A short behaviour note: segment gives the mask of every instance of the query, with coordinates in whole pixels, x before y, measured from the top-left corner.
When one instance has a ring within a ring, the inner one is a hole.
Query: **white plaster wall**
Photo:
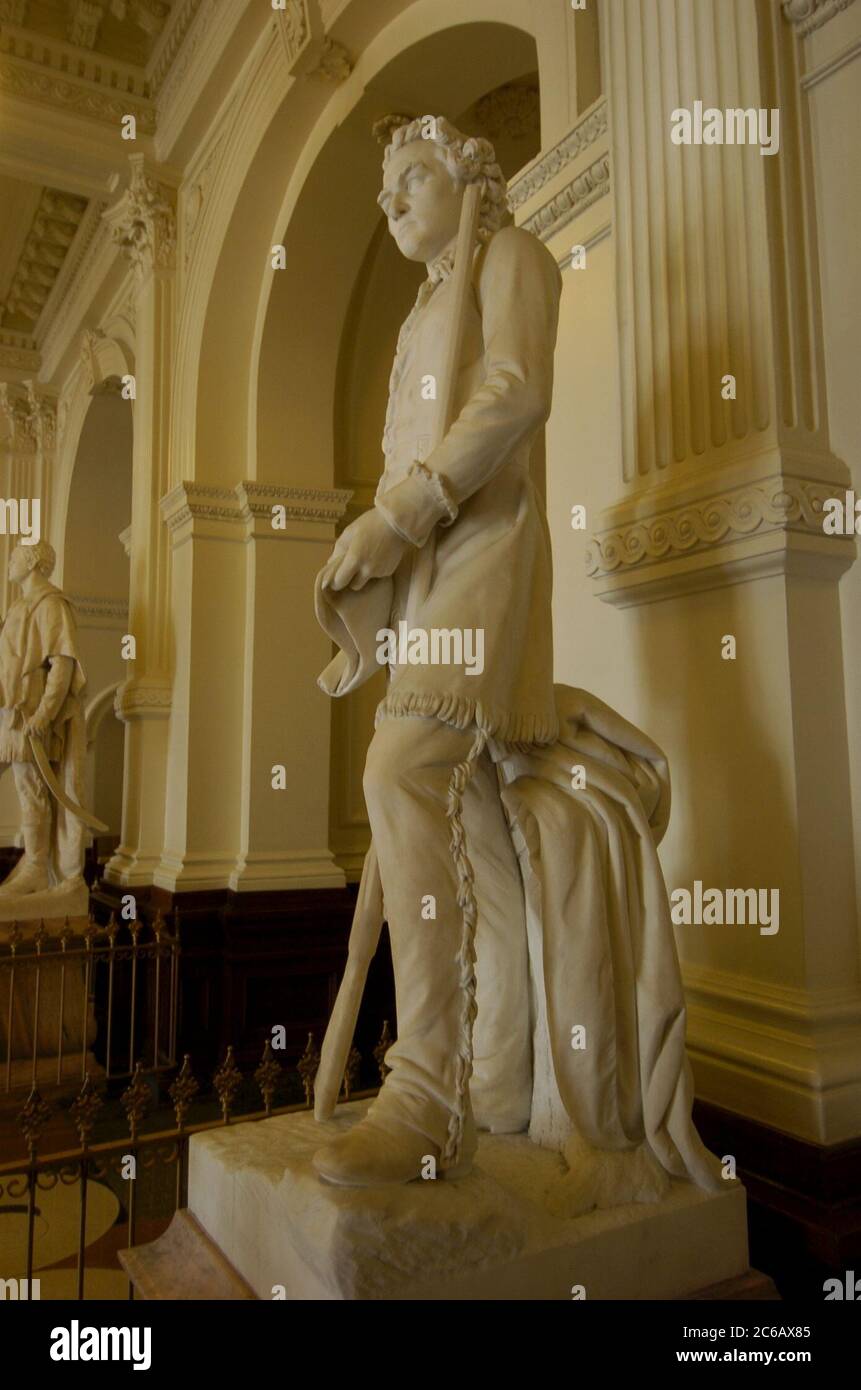
[[[780,887],[782,922],[777,936],[760,936],[755,928],[679,927],[676,934],[682,961],[766,980],[802,983],[804,949],[792,803],[795,795],[782,579],[763,581],[621,610],[597,599],[583,562],[590,532],[571,530],[571,505],[585,504],[589,529],[595,526],[601,509],[619,498],[621,452],[612,235],[587,252],[587,269],[564,271],[553,411],[547,429],[548,512],[554,551],[554,622],[557,680],[588,689],[638,725],[662,747],[669,758],[674,797],[671,823],[660,852],[669,888],[691,887],[696,877],[707,887]],[[721,637],[734,633],[741,659],[731,663],[721,659]]]

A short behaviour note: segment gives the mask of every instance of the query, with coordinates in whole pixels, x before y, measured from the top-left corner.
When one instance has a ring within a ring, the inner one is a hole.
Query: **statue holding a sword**
[[[11,767],[20,804],[24,854],[0,887],[0,909],[3,899],[41,893],[54,887],[83,888],[84,828],[108,829],[79,804],[85,747],[84,720],[81,696],[85,680],[78,649],[74,614],[68,598],[49,580],[55,564],[55,550],[42,539],[32,545],[19,544],[11,553],[8,571],[10,581],[20,586],[21,594],[11,605],[0,630],[0,773]]]

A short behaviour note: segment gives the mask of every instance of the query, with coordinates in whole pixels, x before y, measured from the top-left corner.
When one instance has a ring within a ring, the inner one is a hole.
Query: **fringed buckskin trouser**
[[[391,1070],[372,1109],[379,1118],[395,1114],[439,1146],[445,1166],[457,1163],[470,1090],[477,1125],[499,1131],[518,1131],[528,1126],[531,1102],[531,1025],[526,926],[522,882],[484,733],[474,728],[459,730],[431,717],[383,718],[369,748],[364,779],[365,797],[379,863],[395,973],[398,1037],[385,1059]],[[429,916],[428,899],[433,899],[435,916]]]

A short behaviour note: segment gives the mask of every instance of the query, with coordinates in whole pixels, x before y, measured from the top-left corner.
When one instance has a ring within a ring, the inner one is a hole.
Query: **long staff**
[[[451,311],[441,377],[441,389],[438,395],[431,440],[431,450],[435,449],[443,440],[451,424],[464,335],[481,198],[481,186],[472,182],[465,189],[461,210],[452,276]],[[412,625],[417,609],[426,599],[430,590],[435,554],[435,532],[431,532],[428,542],[414,554],[406,615],[408,630]]]
[[[319,1122],[331,1117],[337,1103],[354,1034],[369,967],[378,946],[383,920],[382,889],[375,847],[372,843],[366,856],[350,936],[347,963],[323,1043],[320,1063],[314,1083],[315,1117]],[[431,447],[439,445],[450,426],[464,334],[481,197],[480,184],[467,184],[462,203],[452,277],[451,311]],[[428,596],[433,571],[435,540],[434,533],[414,556],[406,618],[410,624],[419,604]]]

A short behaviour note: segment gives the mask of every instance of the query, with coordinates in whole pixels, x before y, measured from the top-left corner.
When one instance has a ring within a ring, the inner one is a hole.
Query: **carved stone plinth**
[[[259,1299],[273,1299],[281,1285],[288,1300],[338,1299],[571,1299],[573,1286],[582,1286],[588,1299],[681,1299],[748,1275],[745,1191],[736,1181],[715,1196],[683,1183],[673,1183],[669,1198],[657,1204],[631,1204],[569,1220],[556,1214],[564,1193],[564,1165],[556,1153],[534,1146],[526,1136],[481,1136],[476,1166],[468,1178],[375,1189],[341,1188],[322,1183],[309,1164],[322,1138],[352,1125],[365,1113],[366,1101],[339,1106],[335,1119],[320,1126],[305,1112],[213,1130],[192,1137],[189,1160],[189,1209],[202,1230]]]
[[[14,982],[11,968],[12,958],[4,948],[0,965],[0,1066],[5,1070],[8,1055],[12,1061],[11,1088],[27,1080],[35,1046],[35,1056],[44,1063],[37,1068],[37,1080],[58,1079],[56,1062],[62,1041],[62,1064],[60,1078],[82,1075],[81,1052],[86,1052],[95,1039],[96,1027],[91,1000],[86,994],[85,961],[73,955],[65,961],[52,940],[40,958],[38,972],[38,1025],[36,1021],[37,974],[33,934],[39,923],[31,921],[23,923],[15,957]],[[86,915],[68,917],[50,917],[43,920],[48,937],[58,937],[67,923],[76,939],[89,924]],[[13,923],[0,921],[0,947],[8,947],[13,928]],[[11,1040],[7,1037],[11,994]],[[47,900],[49,893],[30,895]],[[62,1032],[59,1026],[62,1000]]]
[[[38,924],[39,920],[62,922],[66,918],[86,918],[89,902],[89,890],[83,879],[66,881],[42,892],[22,894],[0,894],[0,932],[13,922]]]

